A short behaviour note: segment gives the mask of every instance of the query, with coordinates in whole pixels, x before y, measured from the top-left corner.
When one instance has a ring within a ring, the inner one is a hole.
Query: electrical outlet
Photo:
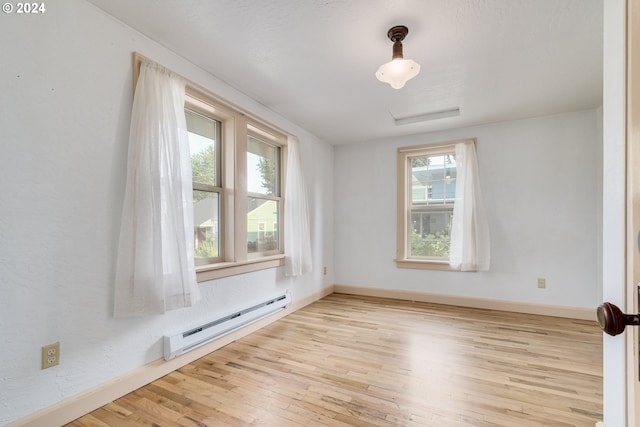
[[[323,274],[326,275],[327,275],[327,268],[325,265],[323,268]]]
[[[546,288],[546,279],[544,278],[538,278],[538,288]]]
[[[58,342],[48,345],[42,347],[42,369],[46,369],[59,364],[60,358],[60,344],[61,343]]]

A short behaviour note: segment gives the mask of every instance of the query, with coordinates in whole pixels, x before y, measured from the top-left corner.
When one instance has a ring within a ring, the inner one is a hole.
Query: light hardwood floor
[[[602,334],[594,322],[338,294],[333,294],[200,359],[73,422],[67,426],[322,426],[554,426],[594,426],[602,417]]]

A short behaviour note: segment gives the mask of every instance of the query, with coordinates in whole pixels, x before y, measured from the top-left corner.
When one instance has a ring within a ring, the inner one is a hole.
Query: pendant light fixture
[[[403,58],[403,49],[402,42],[407,34],[409,29],[405,26],[395,26],[388,30],[387,36],[393,43],[393,53],[391,61],[381,66],[376,73],[376,77],[382,82],[389,83],[395,89],[399,89],[403,87],[407,81],[414,77],[419,73],[420,65],[412,60]]]

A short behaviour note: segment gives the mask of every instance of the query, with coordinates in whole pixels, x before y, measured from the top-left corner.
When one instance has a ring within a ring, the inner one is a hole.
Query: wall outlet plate
[[[55,342],[57,343],[50,344],[42,347],[42,365],[41,369],[46,369],[59,364],[60,358],[60,342]]]
[[[546,279],[544,278],[538,278],[538,288],[546,288]]]

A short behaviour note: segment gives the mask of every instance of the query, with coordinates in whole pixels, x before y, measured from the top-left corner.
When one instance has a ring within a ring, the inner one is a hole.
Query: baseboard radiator
[[[285,293],[244,309],[174,335],[164,335],[164,356],[165,360],[169,360],[217,339],[234,331],[284,309],[291,303],[291,298],[290,294],[287,290]]]

